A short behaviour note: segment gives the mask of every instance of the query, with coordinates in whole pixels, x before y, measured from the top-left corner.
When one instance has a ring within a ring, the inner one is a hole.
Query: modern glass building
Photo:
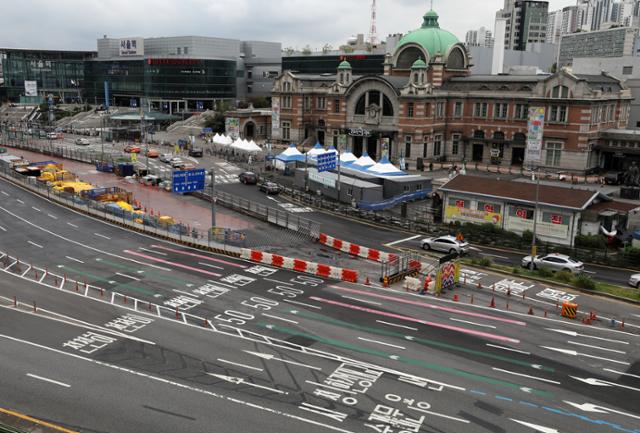
[[[97,52],[77,51],[58,51],[0,48],[0,59],[2,63],[2,77],[4,81],[4,91],[8,100],[35,103],[41,102],[51,94],[56,101],[73,102],[82,94],[85,61],[97,57]],[[37,85],[37,96],[25,97],[25,81],[35,81]]]

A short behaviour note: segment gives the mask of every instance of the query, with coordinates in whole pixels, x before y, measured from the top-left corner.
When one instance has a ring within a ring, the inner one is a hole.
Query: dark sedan
[[[281,191],[279,185],[273,182],[267,181],[268,182],[264,182],[259,185],[259,190],[264,192],[269,195],[270,194],[277,194]]]
[[[241,183],[246,184],[257,184],[258,178],[256,174],[252,172],[244,172],[239,175],[239,179]]]

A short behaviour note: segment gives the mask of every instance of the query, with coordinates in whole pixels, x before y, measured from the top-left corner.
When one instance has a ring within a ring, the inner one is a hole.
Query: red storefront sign
[[[490,204],[485,204],[484,208],[485,212],[490,213],[494,213],[494,206]]]
[[[465,206],[465,201],[463,200],[456,200],[455,204],[456,206],[456,207],[460,208],[464,208]]]
[[[516,209],[516,216],[523,219],[527,219],[527,211],[526,209],[522,209],[518,208],[520,209]]]
[[[563,215],[551,214],[551,222],[554,224],[562,224],[563,219],[562,216]]]

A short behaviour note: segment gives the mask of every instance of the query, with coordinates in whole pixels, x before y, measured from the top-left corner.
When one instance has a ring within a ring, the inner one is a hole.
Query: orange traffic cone
[[[370,281],[368,275],[365,279],[365,280],[364,284],[366,285],[370,285]]]
[[[496,308],[495,297],[492,297],[492,299],[489,305],[489,307],[494,308]]]
[[[457,294],[454,294],[453,299],[454,302],[458,302],[459,300],[459,298]]]

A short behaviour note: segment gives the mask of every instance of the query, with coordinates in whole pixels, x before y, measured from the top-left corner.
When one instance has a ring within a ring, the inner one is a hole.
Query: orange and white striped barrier
[[[370,248],[364,247],[353,243],[340,240],[323,233],[319,234],[319,241],[321,244],[349,254],[355,256],[369,260],[379,262],[391,262],[397,260],[397,255]]]

